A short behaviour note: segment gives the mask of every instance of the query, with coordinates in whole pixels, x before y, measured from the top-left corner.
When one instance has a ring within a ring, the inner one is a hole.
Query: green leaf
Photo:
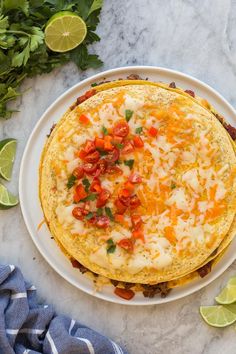
[[[172,180],[171,185],[171,189],[175,189],[176,187],[176,185]]]
[[[68,178],[67,187],[68,189],[72,188],[74,186],[77,179],[73,174]]]
[[[130,170],[132,170],[134,163],[134,159],[129,159],[131,160],[126,160],[125,159],[124,164],[130,168]]]
[[[8,28],[9,24],[8,20],[8,16],[1,15],[0,18],[0,30],[6,30]]]
[[[32,27],[31,32],[32,34],[30,40],[30,51],[32,52],[36,50],[39,46],[39,45],[43,43],[44,39],[44,34],[42,30],[38,27]]]
[[[140,133],[141,135],[143,131],[143,127],[139,127],[135,129],[135,133],[140,135]]]
[[[83,184],[85,188],[85,191],[88,192],[90,187],[90,183],[88,179],[86,178],[85,177],[82,181]]]
[[[101,8],[103,4],[103,0],[94,0],[88,14],[88,16],[92,14],[93,12],[98,10],[101,9]]]
[[[133,114],[133,111],[131,110],[125,110],[125,118],[128,123],[131,118]]]
[[[114,217],[112,213],[111,208],[107,207],[105,207],[105,211],[106,215],[110,218],[111,221],[114,221]]]
[[[94,217],[94,213],[93,212],[89,212],[85,217],[88,221],[89,220],[93,218]]]
[[[107,253],[114,253],[116,248],[116,244],[115,246],[113,239],[112,240],[111,238],[107,240],[107,245],[108,245],[107,249]]]
[[[79,2],[78,0],[77,7],[77,11],[78,11],[80,16],[85,20],[86,20],[90,11],[91,7],[93,4],[93,0],[80,0]]]
[[[84,201],[92,201],[96,200],[97,196],[96,194],[91,194],[89,195],[85,198],[80,201],[86,202]]]
[[[26,0],[2,0],[2,5],[5,11],[13,10],[14,9],[18,9],[22,10],[25,14],[27,17],[29,10],[29,2]]]
[[[97,216],[102,216],[103,214],[103,209],[101,208],[97,208]]]
[[[102,126],[102,132],[104,135],[108,135],[108,129],[104,126]]]
[[[107,248],[107,252],[108,254],[113,253],[114,253],[116,249],[116,245],[113,245]]]
[[[27,45],[22,52],[16,52],[13,57],[12,60],[12,66],[15,67],[19,67],[26,64],[29,58],[30,53],[30,49],[29,45]]]
[[[121,149],[125,146],[123,144],[119,143],[117,143],[116,146],[117,148]]]

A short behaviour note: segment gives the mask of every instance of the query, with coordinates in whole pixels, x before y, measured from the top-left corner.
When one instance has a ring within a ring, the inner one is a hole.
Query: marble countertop
[[[12,263],[20,266],[26,278],[36,284],[41,302],[53,304],[57,311],[73,317],[124,345],[131,354],[162,354],[166,353],[185,354],[189,353],[228,354],[235,353],[236,334],[234,326],[221,330],[208,327],[199,317],[199,304],[213,304],[213,299],[230,276],[236,273],[236,262],[219,278],[206,288],[181,300],[168,304],[146,307],[131,307],[112,304],[92,297],[75,288],[64,280],[49,266],[36,249],[26,229],[19,206],[7,211],[0,211],[0,263]],[[168,1],[158,0],[105,0],[98,31],[102,39],[94,48],[104,62],[102,70],[129,65],[153,65],[166,67],[182,71],[204,81],[216,89],[232,104],[236,107],[236,92],[235,88],[236,72],[236,38],[235,34],[236,2],[228,0],[206,0],[201,2],[193,0],[173,0]],[[25,81],[22,89],[31,88],[15,103],[20,113],[15,113],[11,119],[0,123],[0,138],[13,137],[18,138],[18,147],[12,182],[7,185],[12,192],[17,192],[20,161],[27,140],[38,119],[48,106],[61,94],[74,84],[99,71],[78,72],[74,65],[70,64],[49,74]]]

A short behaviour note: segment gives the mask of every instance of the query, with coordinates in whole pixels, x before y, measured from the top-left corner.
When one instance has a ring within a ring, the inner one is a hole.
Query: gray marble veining
[[[197,77],[212,86],[236,107],[236,37],[235,32],[236,0],[167,0],[105,0],[98,31],[102,40],[94,46],[94,50],[99,53],[104,63],[102,70],[127,65],[156,65],[179,70]],[[47,303],[52,303],[58,311],[74,317],[126,346],[131,354],[164,354],[168,353],[183,354],[232,354],[236,352],[236,334],[234,326],[221,330],[208,327],[199,319],[199,304],[213,304],[213,299],[230,276],[236,273],[236,262],[231,266],[223,275],[206,288],[184,299],[164,305],[145,307],[130,307],[112,304],[93,298],[74,288],[55,273],[37,251],[28,234],[19,207],[9,210],[0,212],[0,262],[19,265],[27,278],[37,286],[40,299]],[[0,138],[14,137],[18,139],[17,155],[12,182],[8,184],[10,190],[17,193],[17,184],[21,157],[27,140],[40,115],[58,96],[74,84],[98,71],[91,70],[81,73],[71,64],[49,74],[25,81],[22,89],[31,88],[15,103],[20,112],[13,115],[12,119],[0,122]]]

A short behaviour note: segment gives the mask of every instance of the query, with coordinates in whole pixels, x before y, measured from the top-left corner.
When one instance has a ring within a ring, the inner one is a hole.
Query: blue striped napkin
[[[25,281],[21,272],[18,267],[11,265],[0,266],[0,354],[34,354],[38,353],[53,354],[128,354],[123,349],[114,342],[89,328],[70,318],[62,315],[56,315],[51,305],[40,305],[37,303],[36,288]]]

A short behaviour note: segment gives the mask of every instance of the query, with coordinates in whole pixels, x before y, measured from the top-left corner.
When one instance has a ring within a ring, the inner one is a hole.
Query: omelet
[[[93,88],[80,97],[61,119],[46,142],[42,155],[40,167],[39,194],[45,218],[52,235],[68,256],[76,260],[90,271],[116,281],[143,284],[154,284],[168,282],[183,284],[180,279],[189,279],[196,270],[222,253],[233,239],[235,233],[236,191],[235,146],[231,137],[225,128],[225,121],[219,120],[215,111],[209,103],[189,90],[185,91],[163,84],[140,80],[120,80],[115,82],[102,84]]]

